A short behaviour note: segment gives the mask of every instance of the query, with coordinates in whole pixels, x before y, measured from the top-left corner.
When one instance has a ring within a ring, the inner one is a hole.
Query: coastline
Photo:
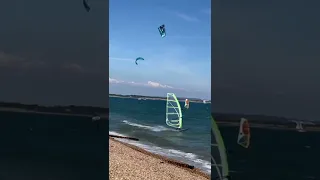
[[[131,180],[145,180],[156,179],[169,180],[173,179],[178,180],[182,179],[187,180],[195,180],[193,179],[201,180],[210,179],[210,175],[203,172],[199,169],[190,167],[190,165],[174,160],[168,158],[163,156],[152,153],[145,150],[136,146],[119,141],[113,138],[109,138],[109,176],[110,180],[130,179]]]
[[[250,123],[250,127],[253,128],[273,129],[276,130],[289,130],[296,131],[295,124],[289,121],[287,122],[283,122],[255,120],[251,120]],[[44,112],[33,110],[18,108],[14,108],[0,107],[0,112],[24,113],[30,113],[39,114],[50,115],[65,116],[82,117],[86,117],[91,119],[93,117],[93,113],[89,114],[76,113],[56,112]],[[235,127],[239,126],[239,120],[216,120],[217,124],[222,127],[229,126],[235,126]],[[304,125],[304,129],[309,132],[318,132],[320,131],[320,127],[319,123],[314,125]],[[108,115],[105,115],[100,113],[99,115],[101,119],[109,120],[108,119]]]
[[[250,127],[251,128],[258,128],[267,129],[278,130],[282,130],[297,131],[297,130],[294,124],[283,125],[275,124],[271,124],[252,122],[249,121]],[[239,127],[239,122],[233,122],[221,121],[217,121],[217,125],[218,125],[222,127]],[[320,131],[320,127],[314,126],[316,127],[305,125],[304,126],[304,130],[305,130],[308,132],[318,132]]]
[[[296,125],[292,120],[303,122],[303,126],[305,130],[310,131],[320,131],[320,121],[301,120],[290,118],[273,116],[263,115],[258,115],[227,113],[212,113],[212,115],[216,121],[218,125],[225,126],[239,126],[240,118],[245,118],[249,120],[251,127],[256,128],[274,129],[289,130],[296,130]],[[91,118],[94,116],[100,116],[101,119],[108,120],[109,114],[109,108],[104,107],[82,106],[75,105],[55,106],[46,106],[34,104],[26,104],[10,102],[0,102],[0,112],[25,113],[43,114],[50,115],[54,115],[82,117],[86,117]],[[136,98],[134,97],[117,97],[120,98]],[[157,100],[156,98],[152,100]]]
[[[165,101],[167,100],[166,97],[154,97],[133,95],[121,95],[113,94],[109,94],[109,97],[118,98],[124,98],[135,99],[139,100],[137,99],[148,100],[158,100]],[[203,100],[199,99],[189,98],[183,98],[177,97],[179,102],[185,102],[185,99],[189,99],[189,102],[196,103],[203,103]],[[211,100],[207,100],[206,103],[207,104],[211,104]]]
[[[92,115],[79,114],[63,113],[47,112],[41,112],[29,110],[17,108],[5,108],[1,107],[0,110],[0,112],[6,112],[23,113],[28,113],[41,114],[54,115],[71,116],[86,117],[90,117],[91,119]]]
[[[52,112],[40,111],[27,109],[19,108],[13,108],[1,107],[0,105],[0,112],[4,112],[21,113],[27,113],[40,114],[49,115],[66,116],[81,117],[85,117],[92,118],[94,113],[86,114],[87,113],[82,113],[64,112]],[[101,112],[99,115],[101,119],[108,119],[108,113],[102,114]],[[109,110],[108,108],[107,110]]]

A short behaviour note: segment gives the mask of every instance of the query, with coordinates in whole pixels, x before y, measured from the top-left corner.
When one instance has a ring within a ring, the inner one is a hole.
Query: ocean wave
[[[128,136],[125,134],[121,134],[114,131],[109,131],[109,135],[123,136]]]
[[[150,144],[139,142],[135,142],[128,140],[124,139],[116,138],[117,140],[136,146],[144,149],[150,152],[180,161],[194,166],[202,170],[207,173],[211,174],[211,162],[201,159],[200,159],[198,155],[191,153],[185,152],[178,150],[159,147],[152,144]],[[125,134],[121,134],[114,131],[109,131],[109,134],[114,135],[122,136],[126,136]]]
[[[159,125],[155,126],[142,125],[142,124],[135,123],[125,120],[121,121],[128,125],[136,127],[145,129],[150,130],[155,132],[168,131],[174,131],[174,129],[167,128],[163,126]]]

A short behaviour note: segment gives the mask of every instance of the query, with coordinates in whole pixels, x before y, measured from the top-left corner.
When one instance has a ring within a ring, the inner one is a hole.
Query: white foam
[[[150,152],[170,158],[175,159],[194,166],[201,169],[205,172],[211,174],[211,162],[201,159],[195,154],[181,151],[179,150],[163,148],[156,146],[152,144],[146,144],[139,142],[135,142],[125,139],[115,138],[118,140],[126,143],[131,144],[144,149]],[[123,134],[121,134],[113,131],[109,131],[109,134],[117,135],[122,136],[126,136]]]
[[[159,126],[161,125],[155,126],[151,126],[134,123],[126,120],[123,120],[124,123],[129,125],[132,126],[133,126],[149,130],[156,132],[167,131],[172,131],[172,129],[164,127],[165,126]]]
[[[109,131],[109,135],[123,136],[127,136],[125,134],[121,134],[113,131]]]

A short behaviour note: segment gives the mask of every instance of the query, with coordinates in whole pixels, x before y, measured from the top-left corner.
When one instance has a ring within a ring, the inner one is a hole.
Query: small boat
[[[94,116],[93,118],[92,116],[92,121],[96,121],[101,119],[100,116]]]

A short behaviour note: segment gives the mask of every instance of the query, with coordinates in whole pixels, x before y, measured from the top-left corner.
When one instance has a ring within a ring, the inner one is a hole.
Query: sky
[[[297,0],[284,0],[280,1],[272,0],[245,0],[241,1],[233,0],[224,1],[218,0],[213,2],[212,7],[212,37],[212,67],[211,71],[212,75],[212,106],[214,112],[233,112],[253,114],[263,114],[314,120],[320,120],[319,112],[320,102],[320,67],[320,33],[320,12],[318,8],[320,5],[320,1],[310,1],[303,3]]]
[[[274,1],[276,0],[212,1],[212,30],[210,22],[210,1],[155,1],[111,1],[108,9],[108,2],[104,0],[90,0],[91,12],[86,12],[81,1],[7,0],[0,7],[0,101],[13,101],[25,103],[35,103],[53,105],[64,105],[69,104],[82,105],[107,106],[109,93],[139,94],[152,95],[164,95],[168,92],[174,92],[179,96],[209,98],[212,91],[212,106],[214,112],[225,112],[274,115],[305,119],[319,120],[320,84],[319,57],[320,27],[319,10],[320,2],[316,1],[301,4],[301,1],[293,0]],[[163,23],[167,28],[167,37],[161,38],[156,28]],[[146,60],[134,65],[134,59],[140,56]],[[212,44],[209,38],[212,33]]]
[[[105,0],[90,0],[91,11],[89,13],[85,10],[81,1],[69,0],[71,1],[59,0],[50,1],[36,0],[29,1],[23,0],[9,0],[1,3],[0,10],[0,20],[1,24],[0,33],[0,101],[11,101],[25,103],[37,103],[43,105],[87,105],[100,106],[104,107],[108,105],[108,13],[108,2]]]
[[[177,0],[171,1],[167,0],[159,1],[137,0],[133,1],[123,0],[110,0],[109,39],[109,87],[110,93],[125,94],[151,95],[156,96],[166,96],[166,93],[172,92],[181,97],[193,97],[210,99],[211,93],[211,0],[194,1],[189,1]],[[166,28],[167,36],[163,38],[160,35],[157,28],[163,24]],[[143,57],[145,61],[138,61],[138,65],[134,64],[137,57]]]

